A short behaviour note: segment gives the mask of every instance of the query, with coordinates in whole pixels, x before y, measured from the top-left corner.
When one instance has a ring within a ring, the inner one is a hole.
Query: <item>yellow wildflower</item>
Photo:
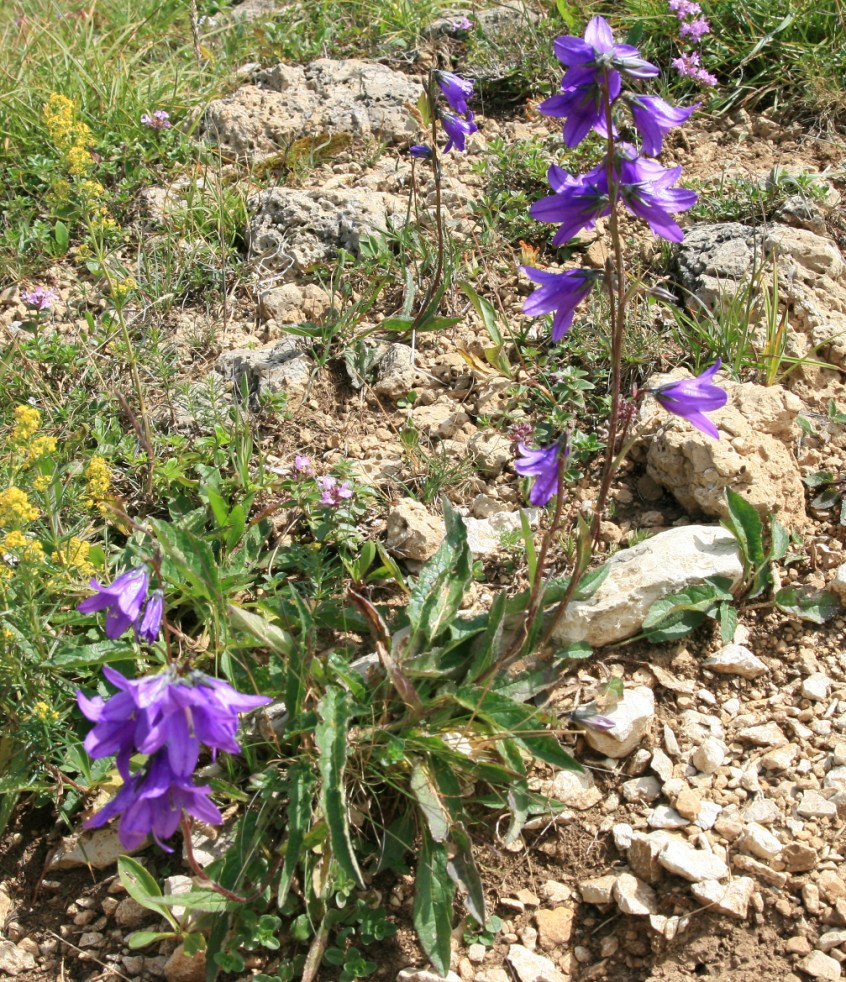
[[[106,190],[100,182],[92,179],[87,179],[79,183],[79,189],[82,194],[89,199],[94,200],[102,197],[106,194]]]
[[[94,566],[89,560],[90,544],[76,537],[72,537],[64,545],[57,548],[54,558],[57,563],[79,573],[83,577],[93,576],[96,571]]]
[[[3,536],[2,545],[3,550],[12,550],[20,561],[28,563],[39,563],[44,557],[44,550],[40,543],[26,537],[17,529]]]
[[[0,527],[12,526],[32,521],[38,516],[38,511],[30,502],[25,492],[17,487],[11,486],[0,493]]]
[[[50,474],[40,474],[34,478],[32,482],[32,487],[36,492],[43,493],[51,485],[53,476]]]
[[[63,95],[52,92],[42,111],[48,130],[52,138],[58,143],[68,142],[73,133],[74,121],[76,107],[74,101]]]
[[[60,714],[49,706],[46,702],[39,700],[33,706],[32,716],[44,722],[49,722],[56,721],[60,718]]]
[[[30,463],[41,457],[56,453],[57,447],[57,442],[55,438],[51,436],[41,436],[32,441],[26,453],[26,462]]]
[[[6,566],[0,566],[0,581],[12,579],[14,572],[10,567]]]
[[[102,457],[96,455],[91,458],[84,471],[87,488],[85,503],[88,507],[95,507],[106,498],[111,486],[111,475],[107,463]]]
[[[22,404],[15,407],[14,414],[15,424],[11,436],[12,443],[19,444],[27,442],[34,436],[41,424],[40,412],[35,408],[26,404]]]
[[[68,168],[68,173],[75,176],[80,176],[86,174],[94,164],[89,150],[84,146],[80,144],[74,144],[66,152],[65,157]]]
[[[137,289],[138,283],[131,275],[116,281],[112,281],[111,286],[111,292],[112,296],[118,303],[127,297],[130,292]]]

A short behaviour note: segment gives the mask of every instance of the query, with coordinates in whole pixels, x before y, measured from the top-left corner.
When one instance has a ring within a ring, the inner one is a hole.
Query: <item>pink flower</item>
[[[349,499],[353,497],[354,493],[348,482],[343,482],[339,484],[335,478],[331,476],[318,477],[317,482],[322,492],[320,500],[321,504],[329,506],[336,507],[340,505],[344,499]]]
[[[166,110],[155,110],[152,115],[145,113],[141,118],[141,123],[150,128],[156,130],[168,129],[172,127],[169,114]]]
[[[294,461],[294,469],[298,476],[309,477],[314,476],[314,470],[310,459],[308,456],[300,455],[296,455]]]
[[[54,289],[39,286],[31,290],[21,294],[21,298],[27,306],[34,308],[39,311],[50,310],[54,302],[59,298],[59,294]]]

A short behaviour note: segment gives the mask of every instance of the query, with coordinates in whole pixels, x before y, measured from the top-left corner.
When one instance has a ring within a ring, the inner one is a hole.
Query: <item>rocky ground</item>
[[[741,567],[727,535],[716,524],[724,514],[724,488],[733,488],[800,536],[797,561],[779,572],[785,582],[834,589],[846,603],[845,530],[831,513],[810,510],[802,478],[821,469],[843,474],[846,427],[830,417],[829,403],[846,410],[846,260],[836,175],[825,174],[842,155],[844,144],[741,112],[730,119],[706,121],[671,140],[666,156],[703,183],[740,176],[764,182],[774,169],[815,175],[823,194],[789,198],[769,223],[699,223],[674,255],[674,277],[703,306],[713,310],[721,293],[747,284],[765,255],[779,267],[782,302],[789,311],[788,354],[829,363],[795,368],[779,384],[727,383],[729,405],[713,415],[723,438],[706,442],[682,420],[646,412],[640,422],[642,439],[613,489],[614,512],[601,533],[615,570],[591,601],[575,605],[560,630],[561,639],[585,639],[602,650],[550,693],[550,704],[565,714],[614,674],[625,678],[624,698],[607,712],[618,724],[609,733],[573,732],[569,740],[586,773],[536,773],[536,787],[565,803],[565,812],[533,822],[515,845],[505,848],[492,828],[476,829],[490,909],[504,921],[502,931],[487,945],[456,935],[453,979],[469,982],[730,979],[839,979],[846,959],[846,861],[840,844],[846,809],[846,616],[816,628],[754,603],[744,610],[732,644],[705,627],[690,640],[665,646],[631,643],[652,600],[716,573],[739,579]],[[473,463],[450,495],[466,514],[472,550],[487,565],[472,602],[485,605],[494,586],[513,585],[521,574],[504,543],[519,526],[519,497],[509,440],[486,422],[517,412],[510,380],[467,355],[488,342],[481,323],[461,297],[446,301],[465,317],[457,329],[408,342],[372,341],[373,373],[364,385],[340,363],[316,371],[312,348],[285,327],[320,320],[332,303],[327,290],[308,275],[312,265],[360,248],[362,236],[406,220],[411,165],[403,150],[417,135],[407,108],[421,93],[421,76],[376,63],[322,59],[308,66],[245,67],[243,86],[206,109],[199,131],[223,151],[224,168],[213,180],[238,180],[244,163],[271,171],[278,147],[315,132],[336,141],[337,151],[294,186],[267,187],[251,197],[246,280],[221,323],[219,312],[184,308],[170,322],[182,373],[198,390],[212,380],[224,400],[244,380],[255,398],[284,391],[296,415],[264,436],[268,464],[285,468],[296,450],[329,464],[343,460],[383,497],[369,520],[395,557],[413,568],[435,552],[444,528],[438,510],[409,497],[402,484],[414,478],[398,432],[410,417],[433,452]],[[116,837],[108,830],[86,835],[77,846],[50,828],[51,815],[22,810],[0,852],[0,972],[23,980],[200,979],[201,959],[188,960],[167,942],[152,950],[130,951],[126,936],[159,920],[126,896],[114,873]],[[546,125],[539,117],[486,115],[482,106],[467,156],[445,161],[445,200],[451,234],[473,246],[480,178],[472,159],[496,138],[525,139]],[[401,931],[378,954],[378,978],[428,982],[410,924],[411,880],[383,885]],[[486,261],[489,285],[514,323],[527,289],[508,261]],[[163,233],[185,186],[147,189],[138,208],[151,237]],[[86,286],[56,270],[58,330],[78,331]],[[205,425],[190,404],[176,402],[157,406],[160,423],[194,435]],[[12,332],[25,313],[14,289],[1,298],[0,325]],[[149,859],[176,891],[186,882],[178,857]],[[387,295],[358,329],[376,328],[393,311]],[[603,261],[601,231],[583,243],[589,259]],[[431,205],[432,185],[418,172],[422,198]],[[576,496],[587,503],[595,491],[588,477]],[[653,242],[638,239],[645,262],[655,253]],[[412,407],[396,405],[412,388],[419,394]]]

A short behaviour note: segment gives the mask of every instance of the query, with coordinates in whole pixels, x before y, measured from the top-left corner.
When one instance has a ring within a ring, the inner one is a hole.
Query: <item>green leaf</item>
[[[836,595],[829,591],[802,590],[796,587],[786,587],[776,593],[774,599],[775,605],[784,612],[798,617],[803,620],[818,624],[823,624],[834,617],[839,611],[839,601]]]
[[[513,675],[504,673],[495,679],[492,689],[500,695],[505,696],[523,704],[561,681],[563,669],[568,661],[585,659],[593,655],[593,649],[584,642],[572,642],[565,647],[556,651],[550,663],[538,663]]]
[[[443,505],[446,528],[446,536],[435,554],[424,566],[408,600],[407,613],[411,628],[411,635],[404,655],[407,659],[417,653],[424,644],[436,638],[456,616],[467,588],[472,579],[472,556],[468,547],[466,529],[462,518],[444,497]]]
[[[534,537],[527,513],[524,509],[520,509],[521,528],[526,555],[527,575],[530,584],[535,584],[537,573],[537,556],[535,546]]]
[[[465,677],[470,681],[474,681],[489,668],[500,654],[503,629],[507,600],[506,594],[503,589],[495,596],[487,615],[487,620],[484,632],[473,641],[471,649],[471,661]]]
[[[724,644],[730,644],[733,640],[737,628],[738,620],[737,609],[729,602],[722,602],[719,607],[719,618],[721,634],[721,638]]]
[[[262,616],[238,607],[233,604],[228,604],[228,611],[231,623],[236,628],[248,634],[264,646],[283,656],[290,655],[294,647],[294,640],[288,632],[277,626],[270,623]]]
[[[453,830],[452,841],[456,849],[446,865],[449,875],[462,894],[466,911],[483,927],[487,918],[486,914],[483,884],[472,853],[472,842],[464,827],[458,827]]]
[[[188,958],[193,957],[206,949],[206,940],[204,935],[198,932],[190,932],[182,936],[182,945],[184,953]]]
[[[159,941],[170,939],[179,938],[181,934],[172,932],[142,931],[136,931],[131,934],[127,940],[127,944],[130,949],[136,950],[142,948]]]
[[[573,34],[577,34],[579,25],[578,10],[567,0],[556,0],[556,9],[564,24],[565,28]]]
[[[400,815],[384,832],[378,859],[374,873],[377,874],[389,869],[400,874],[405,873],[407,869],[405,858],[407,854],[413,850],[416,831],[413,808],[408,807]]]
[[[610,573],[611,568],[610,564],[606,563],[601,566],[585,572],[579,581],[573,596],[573,601],[580,601],[590,599],[596,591],[602,584]]]
[[[416,871],[413,922],[423,950],[441,975],[446,977],[450,963],[450,947],[452,924],[452,913],[455,885],[449,875],[447,850],[444,844],[433,842],[428,830],[424,828],[422,832],[422,846]]]
[[[774,561],[780,561],[786,554],[789,546],[790,538],[789,534],[785,528],[773,517],[770,521],[770,533],[771,537],[770,558]]]
[[[396,331],[409,331],[414,319],[412,316],[398,315],[393,317],[385,318],[379,325],[379,330]]]
[[[841,491],[836,487],[829,487],[825,489],[811,501],[811,507],[818,510],[825,510],[833,507],[837,502],[840,497]]]
[[[319,752],[319,769],[322,781],[320,797],[323,812],[329,832],[329,838],[334,857],[343,871],[359,888],[364,889],[364,883],[358,863],[355,857],[349,829],[344,778],[348,741],[348,725],[352,714],[346,693],[336,687],[330,686],[317,706],[321,721],[315,728],[315,743]]]
[[[730,519],[722,523],[734,534],[740,546],[743,557],[749,565],[756,569],[765,562],[765,557],[763,545],[763,528],[761,520],[755,508],[745,499],[730,488],[726,488],[726,499],[730,515]]]
[[[142,906],[163,916],[176,929],[180,928],[178,922],[166,904],[162,903],[162,892],[157,882],[141,863],[131,857],[123,855],[118,858],[117,865],[118,876],[127,893]]]
[[[504,762],[519,778],[508,785],[507,802],[512,818],[504,839],[506,846],[516,842],[529,816],[530,802],[530,795],[527,784],[525,767],[519,746],[512,740],[502,740],[497,743],[497,748]]]
[[[812,474],[808,475],[802,479],[804,484],[811,489],[832,483],[835,479],[833,472],[827,471],[820,471]]]
[[[727,587],[731,582],[724,577],[712,577],[703,584],[690,586],[685,590],[660,599],[651,605],[642,625],[643,631],[647,638],[654,643],[659,643],[680,638],[689,633],[703,621],[706,616],[715,617],[720,603],[733,601],[733,597]]]
[[[91,644],[84,644],[75,646],[69,645],[67,649],[63,645],[61,650],[51,658],[49,664],[50,668],[74,669],[91,668],[133,658],[134,654],[131,644],[119,641],[104,641]]]
[[[418,762],[413,766],[410,781],[410,789],[425,819],[430,834],[434,842],[444,842],[448,838],[451,823],[449,814],[444,806],[435,782],[431,774],[423,764]]]
[[[156,537],[164,553],[186,577],[191,585],[199,594],[215,604],[220,603],[222,599],[217,564],[213,553],[207,542],[187,530],[160,520],[151,520]]]
[[[67,225],[61,221],[56,221],[54,228],[54,238],[60,255],[67,252],[69,244],[69,231]]]
[[[492,303],[480,295],[469,282],[463,281],[457,285],[467,297],[481,318],[492,341],[500,347],[503,343],[503,337],[498,325],[496,311]]]
[[[243,505],[239,503],[234,506],[230,512],[228,518],[228,527],[225,538],[225,545],[228,553],[234,550],[241,538],[246,528],[246,511]]]

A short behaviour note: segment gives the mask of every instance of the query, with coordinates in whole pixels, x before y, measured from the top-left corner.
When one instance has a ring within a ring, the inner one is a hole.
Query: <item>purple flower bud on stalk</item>
[[[522,443],[518,445],[518,451],[524,458],[515,462],[515,471],[522,476],[536,478],[529,493],[529,502],[535,506],[543,506],[557,493],[559,464],[562,453],[565,457],[569,455],[569,450],[564,439],[559,439],[555,444],[545,449],[532,450]]]
[[[719,439],[719,434],[715,425],[703,414],[721,409],[727,402],[726,392],[710,382],[722,365],[719,357],[716,362],[697,377],[667,384],[650,391],[664,408],[670,412],[686,419],[696,428],[715,439]]]
[[[685,122],[701,103],[688,108],[674,107],[659,97],[631,94],[625,98],[630,107],[635,125],[643,141],[643,152],[648,156],[657,156],[661,152],[664,134],[671,129]]]
[[[456,114],[468,114],[467,100],[472,96],[475,84],[473,80],[465,79],[451,72],[439,70],[433,72],[435,80],[449,105]]]
[[[419,144],[417,145],[412,145],[409,149],[409,153],[412,157],[420,159],[428,159],[432,157],[432,149],[426,145]]]
[[[573,722],[591,729],[603,732],[614,728],[616,724],[612,719],[597,714],[596,707],[588,705],[571,711],[568,716]]]
[[[26,291],[21,294],[21,298],[26,305],[34,308],[39,311],[49,310],[55,301],[59,298],[59,294],[54,289],[39,286],[30,291]]]
[[[477,131],[478,127],[474,124],[472,111],[467,113],[467,118],[463,119],[449,112],[441,111],[440,117],[443,128],[448,137],[448,141],[444,148],[444,153],[448,153],[453,148],[460,152],[465,152],[466,137]]]
[[[136,623],[135,628],[136,638],[140,641],[145,641],[149,644],[153,643],[159,635],[163,614],[163,594],[161,590],[155,590],[150,595],[145,607],[140,623]]]
[[[575,308],[591,291],[596,281],[604,275],[599,271],[590,269],[577,269],[560,272],[544,271],[521,265],[522,272],[540,286],[524,302],[522,310],[525,315],[534,316],[555,312],[551,335],[553,341],[559,341],[567,332],[572,324]]]
[[[690,53],[683,53],[677,58],[672,60],[671,64],[677,71],[679,75],[694,78],[702,84],[714,87],[717,83],[717,78],[702,67],[701,65],[699,52],[694,51]]]
[[[128,571],[120,576],[109,586],[102,586],[93,577],[90,582],[91,588],[97,591],[94,596],[85,599],[76,607],[81,613],[92,613],[106,609],[105,630],[107,637],[113,640],[118,638],[132,626],[138,623],[147,595],[149,577],[146,566],[139,566]]]

